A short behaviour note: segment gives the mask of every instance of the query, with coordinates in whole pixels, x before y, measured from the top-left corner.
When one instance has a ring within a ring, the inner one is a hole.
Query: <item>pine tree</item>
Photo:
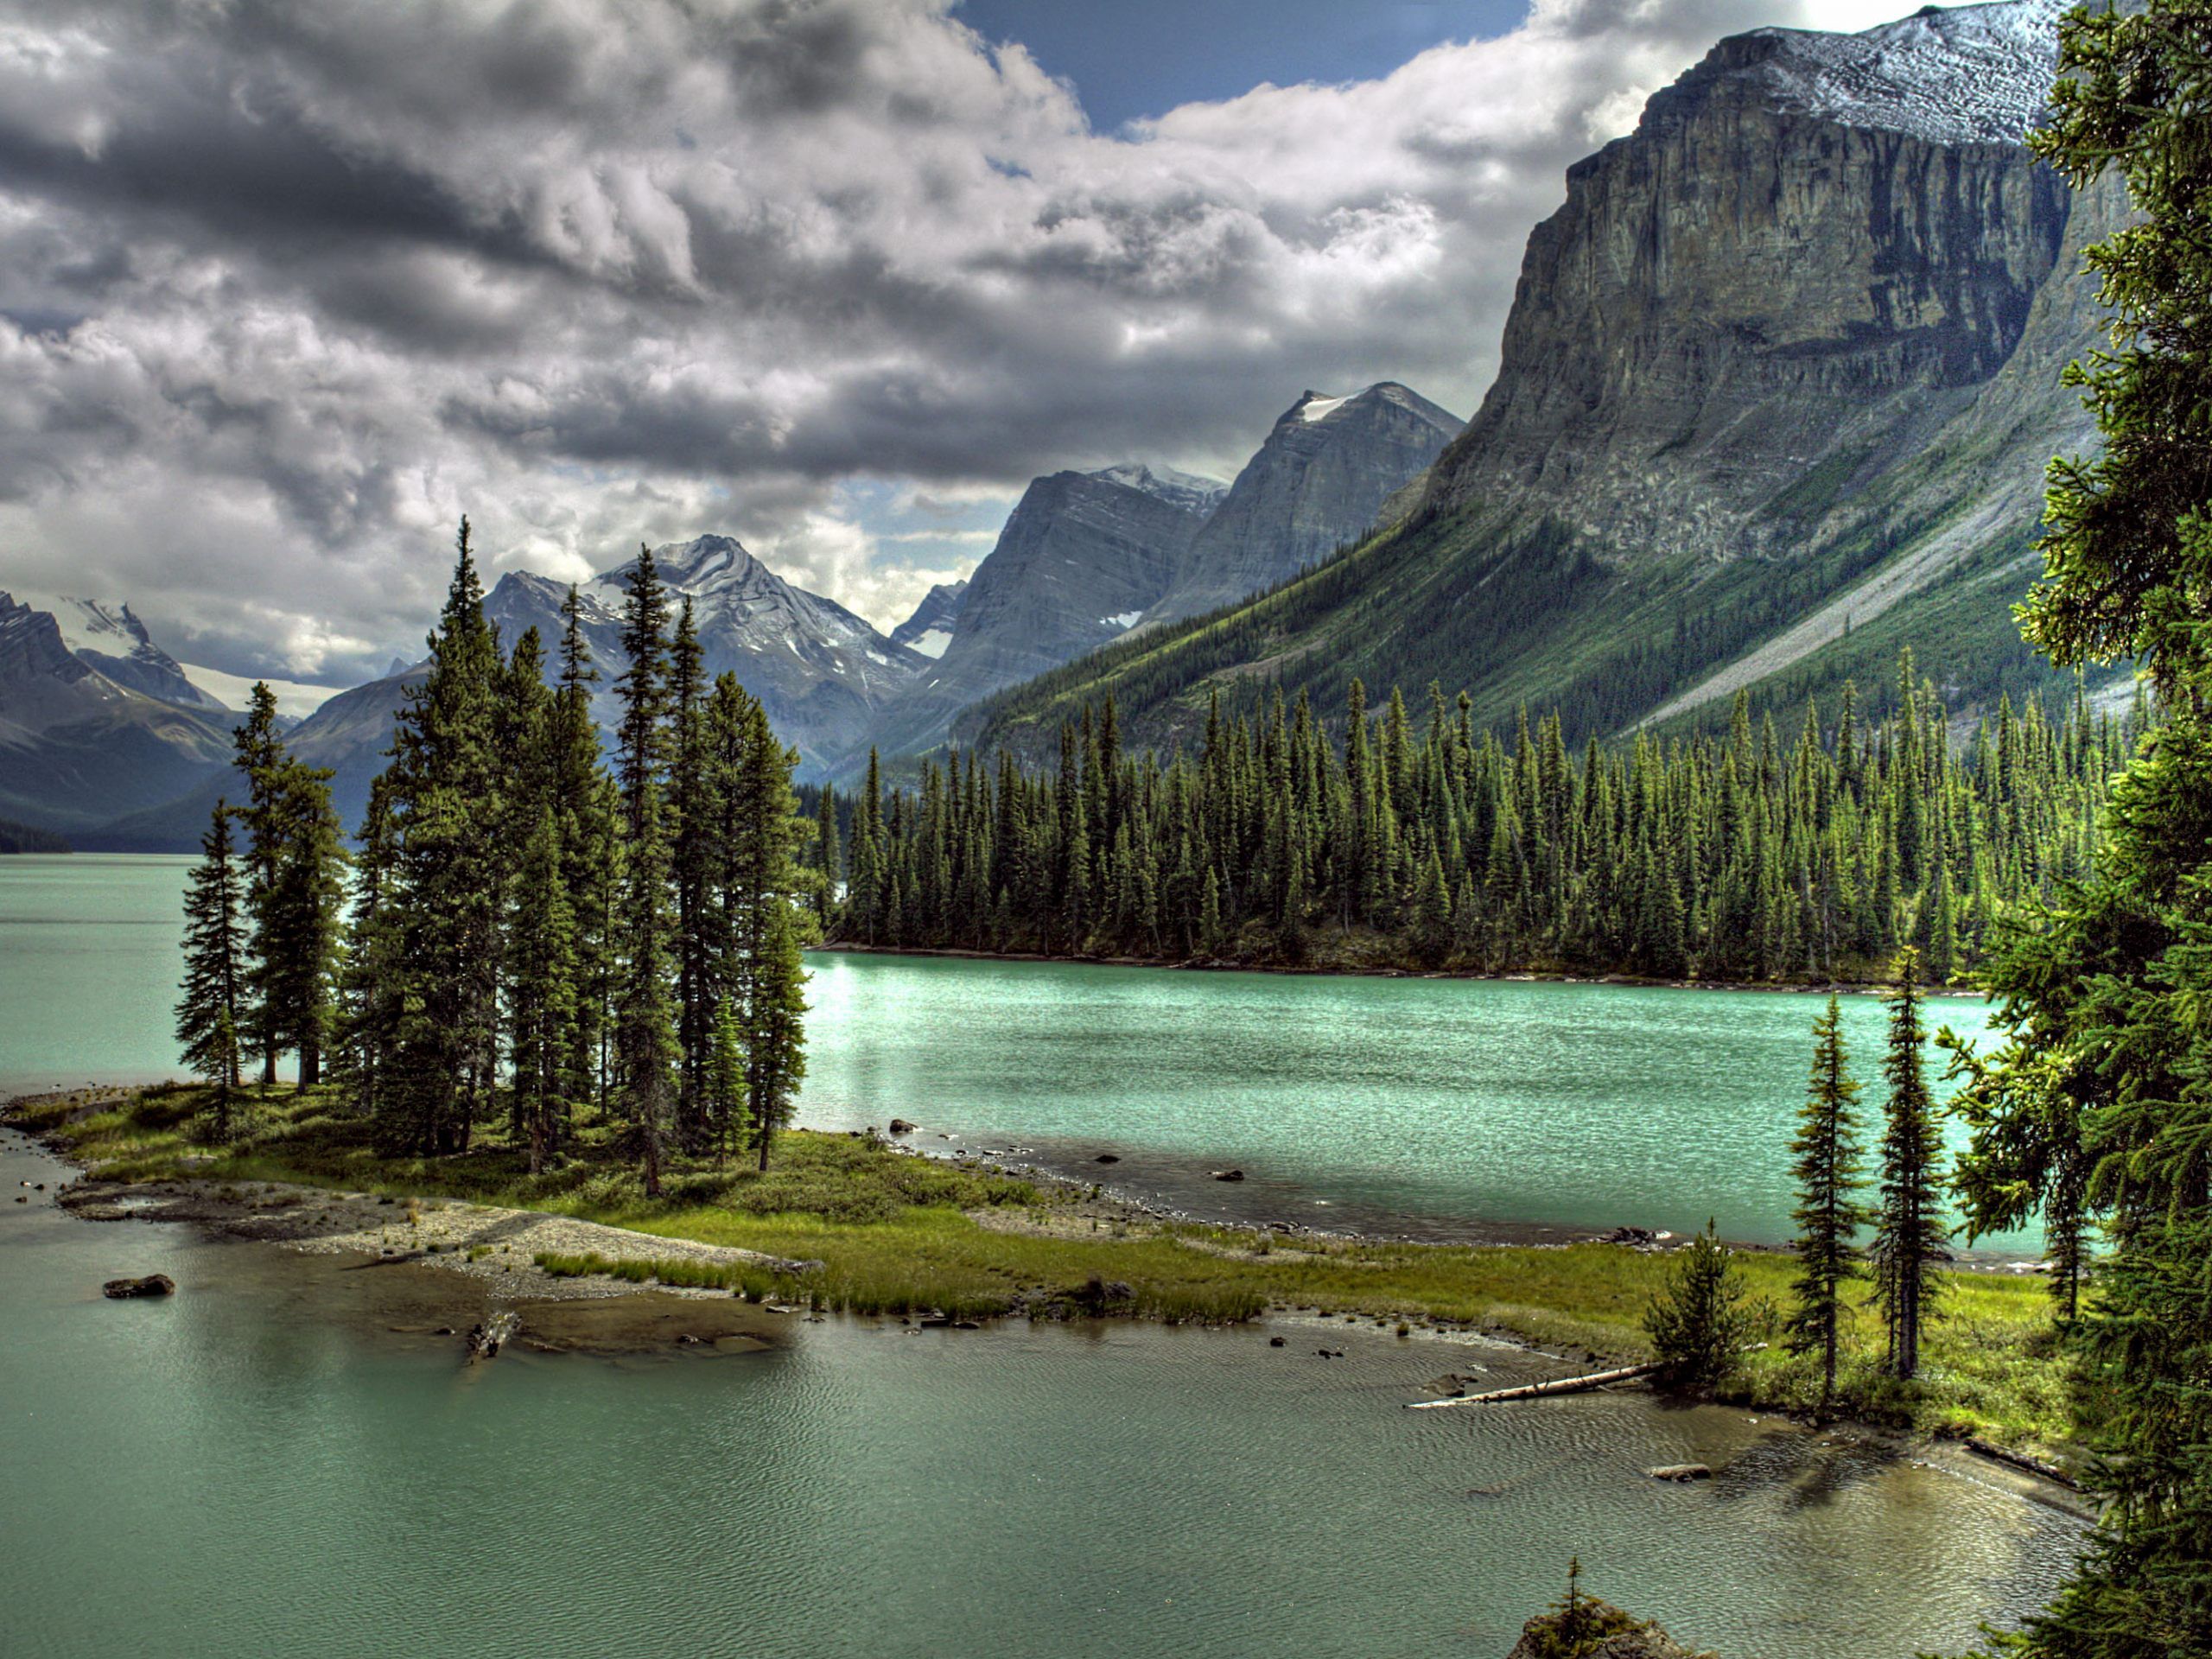
[[[264,683],[257,683],[250,693],[245,721],[233,731],[234,762],[245,784],[247,804],[237,813],[247,833],[244,858],[245,903],[250,928],[247,984],[251,993],[244,1027],[248,1049],[259,1059],[264,1087],[274,1085],[282,1040],[278,1029],[281,1015],[271,986],[266,982],[269,918],[283,852],[282,802],[284,751],[279,733],[276,697]]]
[[[618,733],[617,766],[623,835],[623,879],[615,947],[620,963],[615,1017],[615,1045],[621,1099],[641,1165],[646,1197],[658,1198],[666,1141],[671,1125],[677,1052],[672,984],[677,930],[671,895],[672,856],[665,799],[669,707],[666,596],[649,549],[642,547],[628,578],[621,629],[627,665],[615,683],[622,714]]]
[[[429,671],[411,688],[395,723],[393,760],[385,777],[397,853],[391,896],[402,934],[397,955],[404,981],[393,1062],[379,1085],[377,1102],[386,1141],[424,1155],[465,1151],[474,1125],[491,1108],[498,1079],[499,934],[510,852],[500,838],[503,770],[498,747],[504,672],[496,635],[486,617],[467,520],[457,533],[454,571],[429,647]]]
[[[2212,448],[2212,257],[2202,232],[2212,180],[2203,162],[2204,73],[2212,57],[2212,12],[2199,0],[2152,0],[2139,7],[2077,10],[2061,27],[2060,79],[2032,146],[2077,188],[2116,175],[2131,199],[2113,232],[2088,252],[2112,315],[2111,347],[2068,372],[2099,420],[2101,443],[2050,468],[2043,582],[2031,594],[2024,631],[2059,666],[2134,659],[2145,664],[2163,717],[2113,790],[2094,870],[2076,870],[2038,922],[1988,970],[2009,1034],[1986,1078],[1969,1084],[1993,1115],[1976,1141],[1997,1135],[2049,1168],[2085,1168],[2112,1247],[2093,1300],[2070,1334],[2082,1376],[2075,1396],[2101,1515],[2072,1581],[2012,1651],[2036,1659],[2192,1659],[2212,1651],[2212,1393],[2204,1387],[2212,1325],[2204,1264],[2212,1260],[2211,1045],[2202,1014],[2212,989],[2203,896],[2212,886],[2212,650],[2202,622],[2208,527],[2203,458]]]
[[[245,939],[241,919],[240,880],[228,805],[219,801],[201,841],[202,858],[188,880],[185,899],[184,976],[176,1015],[176,1033],[185,1064],[214,1087],[213,1125],[216,1139],[226,1140],[232,1129],[232,1099],[240,1085],[239,1019]]]
[[[1922,1332],[1940,1283],[1933,1274],[1949,1232],[1941,1216],[1942,1144],[1934,1103],[1924,1076],[1918,953],[1909,946],[1897,957],[1893,973],[1885,1077],[1889,1090],[1881,1147],[1880,1199],[1871,1253],[1875,1265],[1875,1299],[1885,1313],[1888,1334],[1887,1367],[1892,1376],[1909,1381],[1917,1374]]]
[[[1853,1241],[1857,1231],[1872,1217],[1859,1197],[1863,1156],[1855,1110],[1860,1086],[1850,1077],[1841,1031],[1840,999],[1831,995],[1825,1013],[1814,1024],[1815,1052],[1810,1084],[1793,1147],[1793,1173],[1797,1183],[1796,1306],[1789,1322],[1791,1349],[1798,1353],[1818,1352],[1822,1362],[1822,1406],[1834,1395],[1844,1286],[1864,1274]]]

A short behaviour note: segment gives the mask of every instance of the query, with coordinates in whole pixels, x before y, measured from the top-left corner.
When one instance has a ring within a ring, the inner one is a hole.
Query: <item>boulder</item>
[[[1644,1471],[1650,1478],[1665,1481],[1687,1482],[1711,1479],[1713,1472],[1708,1465],[1701,1463],[1690,1463],[1679,1465],[1652,1467]]]
[[[1217,1181],[1228,1182],[1242,1182],[1247,1178],[1240,1167],[1226,1170],[1217,1170],[1211,1172],[1211,1178]]]
[[[1687,1650],[1656,1624],[1637,1620],[1607,1603],[1587,1595],[1580,1597],[1573,1613],[1559,1607],[1529,1620],[1508,1659],[1715,1659],[1713,1655]]]
[[[103,1286],[103,1295],[110,1299],[126,1299],[168,1296],[176,1290],[175,1283],[165,1274],[155,1274],[139,1278],[124,1277],[106,1281]]]
[[[894,1135],[900,1135],[911,1133],[919,1126],[900,1117],[893,1117],[888,1125],[888,1133]]]
[[[1108,1153],[1097,1155],[1094,1161],[1102,1165],[1109,1165],[1117,1163],[1121,1160],[1118,1154]]]

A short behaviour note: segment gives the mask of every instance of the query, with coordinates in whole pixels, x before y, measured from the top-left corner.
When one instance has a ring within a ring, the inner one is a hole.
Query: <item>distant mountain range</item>
[[[1531,234],[1494,385],[1468,423],[1395,382],[1294,402],[1230,484],[1135,463],[1035,479],[969,581],[938,587],[887,637],[834,602],[791,585],[721,534],[655,550],[671,588],[692,598],[710,669],[732,671],[762,698],[809,778],[851,778],[873,747],[894,758],[955,742],[1048,754],[1061,719],[1110,690],[1131,742],[1192,740],[1215,693],[1236,708],[1304,690],[1332,717],[1349,683],[1469,692],[1481,722],[1557,707],[1573,736],[1719,719],[1736,690],[1776,711],[1834,696],[1847,677],[1878,698],[1899,645],[1913,644],[1961,708],[2056,683],[2018,641],[2008,609],[2033,573],[2044,460],[2093,443],[2093,427],[2058,370],[2099,343],[2101,319],[2081,253],[2126,213],[2117,185],[2074,194],[2024,147],[2054,72],[2056,3],[2013,0],[1916,15],[1855,35],[1768,29],[1731,38],[1648,105],[1636,130],[1570,169],[1564,206]],[[188,845],[226,777],[231,715],[124,606],[0,594],[0,817],[109,845]],[[414,668],[329,698],[292,733],[300,753],[338,770],[340,808],[354,819]],[[486,603],[507,639],[534,626],[553,645],[566,584],[511,571]],[[619,664],[620,563],[581,588],[588,635],[610,680]]]
[[[1191,561],[1204,550],[1209,585],[1287,575],[1370,526],[1382,501],[1426,468],[1459,424],[1407,389],[1386,385],[1337,400],[1308,392],[1277,425],[1234,486],[1138,463],[1035,480],[970,580],[938,586],[888,637],[838,604],[786,582],[730,537],[713,533],[653,550],[673,600],[691,600],[709,675],[732,671],[764,702],[779,733],[801,753],[801,777],[853,777],[874,747],[896,756],[935,747],[966,704],[1130,632],[1193,575]],[[189,848],[217,799],[229,791],[231,707],[190,676],[197,672],[241,703],[250,682],[188,669],[158,648],[128,607],[43,597],[7,601],[0,615],[0,815],[67,834],[85,847]],[[293,752],[334,772],[334,795],[345,822],[357,823],[406,691],[423,670],[396,660],[387,676],[326,699],[289,732]],[[486,595],[486,612],[509,645],[534,626],[550,659],[560,637],[568,584],[527,571],[506,572]],[[629,559],[578,586],[583,633],[602,670],[598,712],[609,728]],[[1234,509],[1254,546],[1217,530],[1218,513]]]

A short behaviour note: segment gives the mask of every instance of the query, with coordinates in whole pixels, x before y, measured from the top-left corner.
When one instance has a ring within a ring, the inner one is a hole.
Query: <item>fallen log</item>
[[[1967,1449],[1980,1455],[2077,1491],[2082,1490],[2080,1483],[2061,1468],[2024,1453],[2015,1452],[1997,1446],[1977,1436],[1968,1436],[1962,1441]]]
[[[1662,1363],[1654,1363],[1619,1368],[1581,1376],[1512,1387],[1461,1397],[1408,1402],[1408,1409],[1430,1409],[1494,1402],[1501,1402],[1579,1392],[1654,1375],[1666,1369]]]

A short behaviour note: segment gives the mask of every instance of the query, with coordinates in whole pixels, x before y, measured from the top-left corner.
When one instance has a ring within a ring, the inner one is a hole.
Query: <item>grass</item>
[[[537,1264],[558,1274],[602,1273],[863,1313],[941,1313],[951,1318],[1114,1313],[1172,1321],[1234,1323],[1275,1308],[1354,1319],[1408,1333],[1415,1325],[1469,1326],[1534,1342],[1574,1361],[1648,1357],[1641,1314],[1668,1268],[1668,1257],[1594,1243],[1558,1248],[1479,1248],[1313,1239],[1195,1225],[1083,1224],[1075,1192],[897,1151],[865,1138],[795,1130],[779,1136],[768,1173],[704,1161],[676,1166],[658,1200],[645,1199],[632,1170],[587,1158],[531,1177],[519,1152],[492,1136],[465,1155],[432,1160],[385,1156],[331,1096],[277,1093],[251,1103],[230,1143],[206,1144],[204,1091],[166,1085],[89,1109],[68,1097],[17,1109],[13,1122],[54,1139],[105,1178],[130,1180],[189,1177],[222,1184],[283,1181],[369,1193],[402,1204],[442,1198],[555,1211],[666,1238],[741,1248],[810,1268],[782,1273],[763,1266],[543,1255]],[[1837,1405],[1841,1414],[1902,1428],[1986,1439],[2048,1454],[2063,1447],[2069,1416],[2065,1377],[2043,1284],[2029,1279],[1949,1273],[1918,1382],[1902,1385],[1874,1373],[1881,1327],[1871,1311],[1856,1312]],[[1751,1356],[1721,1396],[1758,1409],[1808,1409],[1817,1402],[1817,1375],[1777,1344]],[[1783,1255],[1746,1251],[1737,1258],[1765,1337],[1777,1336],[1795,1263]]]

